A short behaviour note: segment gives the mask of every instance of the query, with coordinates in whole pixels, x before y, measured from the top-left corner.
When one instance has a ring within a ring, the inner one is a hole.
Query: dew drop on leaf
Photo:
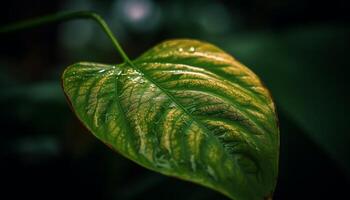
[[[194,47],[190,47],[189,50],[190,53],[194,53],[195,52],[195,48]]]

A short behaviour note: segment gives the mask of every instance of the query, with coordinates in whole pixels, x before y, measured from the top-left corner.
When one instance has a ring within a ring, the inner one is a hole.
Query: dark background
[[[220,1],[204,0],[200,1],[104,0],[65,1],[61,0],[39,1],[12,1],[1,1],[0,25],[19,20],[65,10],[95,10],[105,18],[130,57],[134,58],[160,41],[171,38],[193,38],[208,41],[215,44],[231,54],[258,74],[272,92],[277,105],[280,121],[281,142],[280,171],[275,196],[276,200],[315,199],[344,199],[348,196],[350,171],[349,93],[349,63],[350,41],[349,10],[344,1],[290,0],[242,0]],[[79,61],[91,61],[105,63],[119,63],[121,59],[99,27],[90,21],[75,21],[57,25],[51,25],[10,34],[0,35],[0,129],[0,199],[34,198],[39,199],[134,199],[225,199],[225,197],[211,190],[149,171],[113,152],[87,132],[80,124],[68,107],[60,86],[60,75],[66,66]]]

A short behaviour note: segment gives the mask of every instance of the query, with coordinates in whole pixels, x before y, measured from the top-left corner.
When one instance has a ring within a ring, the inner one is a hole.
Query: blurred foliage
[[[8,22],[64,10],[92,9],[104,16],[132,59],[162,40],[170,38],[194,38],[212,42],[233,55],[259,75],[266,84],[276,101],[280,117],[281,141],[280,174],[275,199],[339,199],[348,193],[350,169],[349,149],[350,141],[349,120],[348,67],[350,26],[345,1],[340,0],[324,3],[316,0],[220,1],[207,0],[201,1],[103,0],[51,1],[5,1],[1,9],[0,25]],[[104,63],[121,62],[119,58],[106,37],[95,24],[83,21],[77,21],[56,25],[52,25],[9,35],[0,35],[0,104],[1,108],[0,171],[2,196],[20,197],[51,198],[53,193],[56,198],[121,199],[147,199],[155,196],[160,199],[223,199],[222,195],[196,185],[160,175],[142,168],[113,152],[95,139],[80,125],[67,104],[60,85],[60,74],[66,66],[79,61],[94,61]]]

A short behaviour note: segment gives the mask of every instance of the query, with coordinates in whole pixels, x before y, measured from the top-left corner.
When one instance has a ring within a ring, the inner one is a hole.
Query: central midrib
[[[142,74],[144,77],[145,78],[152,83],[157,87],[165,94],[169,97],[171,101],[175,104],[182,110],[195,122],[199,125],[201,129],[207,133],[212,137],[221,145],[224,150],[224,152],[230,157],[228,158],[234,159],[232,155],[228,152],[226,151],[225,147],[219,139],[198,119],[194,116],[180,103],[177,100],[174,96],[161,86],[147,74],[142,70],[132,63],[127,63],[130,64],[130,67],[135,70]]]

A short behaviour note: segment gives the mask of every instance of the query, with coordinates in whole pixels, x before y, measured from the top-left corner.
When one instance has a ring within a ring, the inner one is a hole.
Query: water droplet
[[[149,86],[151,87],[150,88],[153,93],[156,89],[156,88],[153,84]]]
[[[207,169],[206,170],[210,176],[216,180],[217,180],[217,178],[216,174],[214,170],[211,166],[207,166]]]
[[[178,48],[178,51],[181,52],[183,51],[183,48]]]
[[[195,173],[196,169],[196,163],[194,155],[192,155],[190,159],[192,171],[194,171]]]
[[[170,109],[175,108],[176,108],[176,107],[175,103],[171,103],[169,106]]]
[[[192,108],[188,108],[189,113],[193,113],[196,109],[195,107],[190,107]]]
[[[138,76],[134,78],[131,80],[135,83],[140,84],[142,84],[146,81],[140,76]]]
[[[189,52],[194,53],[195,52],[195,48],[194,47],[190,47],[189,50]]]

